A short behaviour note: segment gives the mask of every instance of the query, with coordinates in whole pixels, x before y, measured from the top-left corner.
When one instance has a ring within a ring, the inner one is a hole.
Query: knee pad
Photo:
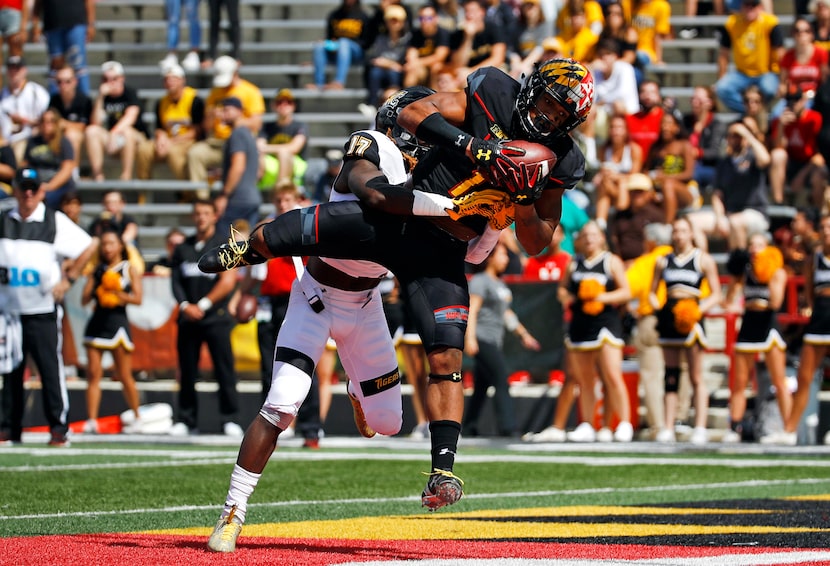
[[[402,424],[402,412],[400,408],[396,411],[386,406],[367,410],[364,407],[364,412],[368,425],[374,430],[380,434],[387,436],[391,436],[396,434],[400,431]]]
[[[311,376],[293,365],[280,361],[276,361],[274,367],[271,387],[260,412],[262,416],[280,428],[284,430],[296,416],[301,405],[307,396],[311,386]],[[280,418],[291,417],[286,422]]]
[[[274,408],[264,404],[258,414],[271,424],[282,431],[286,430],[294,420],[295,415],[288,413],[282,412]]]
[[[665,393],[677,393],[679,389],[679,384],[681,372],[680,367],[666,367],[664,380],[665,382]]]
[[[394,371],[374,379],[361,382],[360,387],[362,396],[361,404],[367,423],[378,433],[389,436],[396,434],[400,431],[402,424],[402,405],[400,387],[400,377],[397,367]]]

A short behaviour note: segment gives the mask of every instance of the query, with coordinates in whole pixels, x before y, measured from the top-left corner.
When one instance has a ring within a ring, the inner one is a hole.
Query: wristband
[[[207,297],[202,297],[197,303],[197,307],[204,312],[207,312],[213,306],[213,302]]]
[[[187,301],[182,301],[179,305],[179,307],[180,311],[184,311],[191,303],[190,303]]]
[[[412,214],[415,216],[448,216],[447,209],[453,209],[454,205],[450,198],[437,194],[424,192],[417,190],[412,191],[414,198],[412,208]]]
[[[429,144],[436,145],[456,150],[465,153],[472,136],[451,124],[439,113],[436,112],[426,117],[418,126],[415,133],[416,137]]]

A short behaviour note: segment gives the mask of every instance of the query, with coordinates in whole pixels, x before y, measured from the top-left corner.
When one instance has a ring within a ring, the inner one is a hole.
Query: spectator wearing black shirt
[[[55,80],[57,84],[57,91],[51,95],[49,106],[57,110],[62,120],[63,133],[72,146],[76,169],[79,165],[81,149],[85,138],[85,129],[89,125],[92,113],[92,101],[88,96],[79,90],[77,77],[73,68],[69,65],[65,65],[55,73]]]
[[[142,105],[134,88],[126,86],[124,68],[120,62],[108,61],[102,65],[102,80],[94,106],[89,126],[86,131],[86,144],[93,180],[101,182],[105,179],[103,169],[105,155],[120,156],[122,169],[120,176],[120,180],[130,180],[133,175],[133,168],[138,144],[146,138],[146,129],[141,118]]]
[[[12,148],[4,141],[0,134],[0,200],[12,196],[12,183],[17,167],[17,162]]]
[[[360,0],[342,0],[341,5],[330,13],[327,18],[326,33],[325,38],[314,45],[313,52],[314,74],[314,83],[306,86],[307,88],[318,89],[340,90],[344,88],[349,69],[352,64],[362,63],[364,58],[364,51],[367,46],[367,30],[370,19],[360,6]],[[334,81],[325,84],[325,72],[327,63],[334,63],[336,67]]]
[[[109,190],[104,193],[102,200],[103,211],[95,218],[90,225],[88,231],[91,236],[98,237],[107,226],[115,228],[118,232],[125,244],[133,244],[137,241],[138,229],[138,225],[134,217],[124,213],[126,203],[123,196],[120,191],[114,190]]]
[[[446,61],[450,53],[450,33],[439,25],[438,15],[435,8],[431,5],[425,5],[419,9],[419,17],[420,27],[413,30],[407,50],[404,66],[404,73],[403,86],[423,85],[435,89],[435,79]]]
[[[372,105],[379,104],[382,90],[386,88],[399,89],[403,83],[404,65],[407,50],[411,36],[407,30],[407,17],[406,10],[398,4],[393,4],[386,8],[385,15],[386,31],[379,34],[366,52],[367,65],[366,70],[367,103]]]
[[[32,41],[37,44],[41,38],[41,33],[45,34],[50,64],[50,92],[55,93],[59,91],[53,81],[57,71],[67,64],[72,66],[78,78],[78,89],[87,96],[90,90],[86,44],[94,39],[95,29],[95,2],[91,0],[35,0],[32,12]]]
[[[47,206],[57,209],[64,194],[75,189],[75,182],[73,176],[73,172],[75,165],[75,156],[70,142],[62,133],[62,123],[57,109],[49,108],[41,117],[38,129],[39,133],[29,139],[26,147],[22,166],[36,169],[42,181],[42,187],[46,192],[44,201]]]
[[[488,4],[482,0],[465,0],[463,4],[465,19],[463,26],[460,31],[461,40],[458,49],[454,50],[451,59],[452,64],[456,67],[458,76],[461,81],[475,70],[489,66],[502,67],[506,64],[507,38],[503,30],[486,18]]]

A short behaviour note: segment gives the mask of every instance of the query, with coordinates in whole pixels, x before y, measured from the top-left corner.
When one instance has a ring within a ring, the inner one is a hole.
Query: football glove
[[[515,206],[511,203],[509,205],[505,205],[502,209],[494,214],[490,219],[489,225],[496,230],[502,230],[507,228],[514,222]]]
[[[462,217],[474,215],[479,215],[490,219],[504,208],[510,204],[509,198],[504,192],[493,189],[482,189],[484,190],[473,191],[460,197],[453,199],[453,209],[448,211],[449,216],[455,221]]]
[[[546,164],[529,165],[517,159],[527,154],[523,148],[513,146],[509,140],[505,140],[498,142],[474,138],[471,144],[471,150],[474,160],[483,176],[495,187],[507,193],[515,204],[530,205],[540,197],[547,182],[547,178],[550,172]]]

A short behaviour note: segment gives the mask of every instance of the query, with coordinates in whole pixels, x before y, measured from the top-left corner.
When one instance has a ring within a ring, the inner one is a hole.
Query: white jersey
[[[383,133],[371,130],[364,130],[353,133],[349,140],[344,160],[353,159],[363,159],[368,160],[375,164],[386,177],[390,184],[400,184],[406,182],[408,175],[403,157],[394,142]],[[377,278],[384,277],[388,271],[385,267],[373,262],[362,260],[320,258],[324,262],[341,271],[353,277],[362,277]],[[357,196],[352,193],[342,193],[332,190],[330,196],[330,202],[358,200]]]
[[[52,289],[61,279],[60,261],[65,258],[75,259],[91,244],[91,237],[82,229],[61,212],[48,210],[42,202],[28,218],[22,220],[16,207],[0,215],[0,311],[22,314],[44,314],[54,312],[55,306]]]

